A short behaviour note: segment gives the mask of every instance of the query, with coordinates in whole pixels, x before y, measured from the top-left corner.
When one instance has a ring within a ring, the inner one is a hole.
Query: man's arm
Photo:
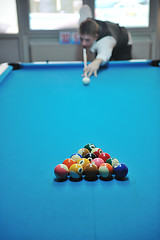
[[[114,48],[116,44],[116,40],[111,36],[106,36],[98,41],[94,44],[93,45],[90,50],[92,51],[90,52],[97,52],[97,56],[95,60],[88,65],[84,70],[84,72],[86,72],[88,76],[89,78],[93,73],[96,78],[97,76],[97,72],[101,64],[105,64],[110,58],[112,54],[113,48]]]
[[[102,59],[98,58],[97,58],[94,60],[88,65],[87,66],[84,70],[84,72],[86,72],[88,77],[90,77],[93,73],[96,78],[97,76],[97,72],[100,66],[103,61]]]

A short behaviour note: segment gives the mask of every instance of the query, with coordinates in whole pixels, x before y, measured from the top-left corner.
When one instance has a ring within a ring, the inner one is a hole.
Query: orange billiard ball
[[[77,162],[73,160],[74,159],[68,158],[64,160],[63,163],[64,164],[68,167],[68,169],[74,164]]]
[[[99,173],[102,178],[107,178],[111,177],[113,171],[113,167],[108,163],[104,163],[100,165],[99,169]]]

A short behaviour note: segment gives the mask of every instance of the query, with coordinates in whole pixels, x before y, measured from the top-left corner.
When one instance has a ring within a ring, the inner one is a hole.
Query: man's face
[[[90,35],[80,35],[80,38],[82,47],[87,49],[91,47],[93,43],[96,39],[98,37],[94,37]]]

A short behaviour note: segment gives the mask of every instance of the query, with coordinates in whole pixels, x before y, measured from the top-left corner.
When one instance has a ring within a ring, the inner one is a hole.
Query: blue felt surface
[[[81,79],[82,69],[82,64],[72,65],[58,65],[40,66],[29,64],[24,64],[22,69],[14,71],[3,81],[0,87],[0,226],[0,239],[4,240],[19,239],[72,239],[76,240],[83,239],[122,239],[126,240],[135,239],[158,239],[160,235],[159,224],[159,217],[160,211],[159,204],[160,198],[159,185],[160,179],[159,175],[160,159],[159,147],[160,131],[160,112],[159,108],[160,94],[160,68],[150,66],[147,62],[142,64],[120,63],[110,63],[108,68],[100,71],[97,79],[92,76],[90,86],[83,86]],[[90,141],[129,166],[128,180],[124,181],[119,181],[115,179],[108,181],[97,180],[92,182],[84,180],[77,182],[70,181],[60,182],[55,181],[53,171],[55,166]]]

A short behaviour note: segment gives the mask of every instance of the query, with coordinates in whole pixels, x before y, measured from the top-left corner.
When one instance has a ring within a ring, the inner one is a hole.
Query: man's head
[[[86,48],[90,48],[95,40],[97,40],[98,36],[98,25],[95,21],[91,19],[87,19],[87,20],[81,23],[79,29],[80,38],[82,46],[82,47]]]

